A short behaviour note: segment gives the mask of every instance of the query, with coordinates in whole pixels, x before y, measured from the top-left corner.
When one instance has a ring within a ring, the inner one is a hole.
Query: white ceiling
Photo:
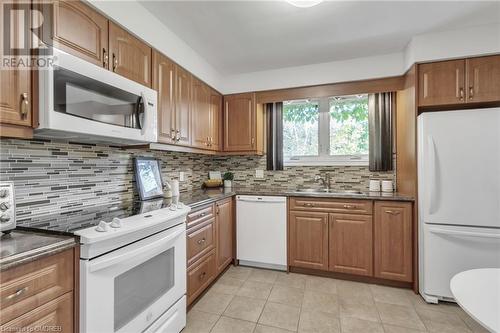
[[[364,1],[328,1],[311,8],[296,8],[283,1],[140,1],[140,3],[223,75],[229,75],[312,64],[377,55],[402,51],[413,36],[427,32],[447,30],[492,23],[500,21],[500,2],[496,1],[406,1],[402,2]]]

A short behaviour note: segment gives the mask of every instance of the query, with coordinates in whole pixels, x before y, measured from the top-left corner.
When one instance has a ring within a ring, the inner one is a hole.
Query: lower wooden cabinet
[[[297,267],[309,268],[313,269],[324,270],[328,270],[328,254],[329,250],[328,239],[328,214],[315,212],[300,212],[290,211],[289,216],[289,265]]]
[[[204,223],[201,227],[187,233],[187,260],[188,266],[192,264],[196,261],[215,248],[215,233],[214,218]]]
[[[233,260],[234,256],[234,248],[233,244],[234,236],[233,211],[232,198],[218,202],[216,205],[216,232],[217,236],[216,249],[216,259],[217,273],[221,273]]]
[[[413,247],[412,238],[412,204],[400,202],[375,202],[374,229],[374,257],[375,277],[393,280],[405,281],[409,282],[412,281],[412,251]]]
[[[214,279],[216,275],[215,254],[214,249],[213,251],[189,268],[187,274],[187,303],[188,305],[192,303],[210,284]]]
[[[329,239],[330,243],[329,250],[329,270],[336,272],[346,273],[369,276],[373,275],[373,228],[371,215],[337,214],[329,214]]]

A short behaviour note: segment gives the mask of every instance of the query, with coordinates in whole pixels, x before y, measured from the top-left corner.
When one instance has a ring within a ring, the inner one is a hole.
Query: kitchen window
[[[285,165],[368,165],[368,151],[369,147],[368,134],[368,94],[346,96],[330,97],[315,99],[287,101],[283,102],[283,152]]]

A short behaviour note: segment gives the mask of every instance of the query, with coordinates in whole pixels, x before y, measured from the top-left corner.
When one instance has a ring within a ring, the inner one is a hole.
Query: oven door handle
[[[167,244],[172,240],[178,237],[184,233],[185,229],[179,229],[179,230],[165,236],[151,243],[138,248],[131,251],[126,252],[110,257],[98,259],[90,263],[89,268],[89,272],[95,272],[112,266],[117,264],[148,253],[152,257],[164,251],[165,244]]]

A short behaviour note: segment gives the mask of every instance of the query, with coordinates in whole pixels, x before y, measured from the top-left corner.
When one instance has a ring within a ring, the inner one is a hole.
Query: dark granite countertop
[[[73,247],[76,245],[75,238],[71,236],[53,235],[45,233],[26,231],[13,230],[10,234],[2,234],[0,237],[0,271],[6,270],[18,265],[22,264],[47,256],[54,254]]]
[[[393,201],[406,201],[413,202],[415,198],[397,193],[369,192],[363,192],[354,194],[349,192],[344,192],[341,190],[332,193],[302,192],[287,189],[259,187],[261,188],[237,187],[230,188],[221,188],[189,191],[180,193],[180,201],[192,208],[194,208],[229,197],[236,195],[249,195],[272,196],[301,197],[321,198],[342,199],[378,200]]]

